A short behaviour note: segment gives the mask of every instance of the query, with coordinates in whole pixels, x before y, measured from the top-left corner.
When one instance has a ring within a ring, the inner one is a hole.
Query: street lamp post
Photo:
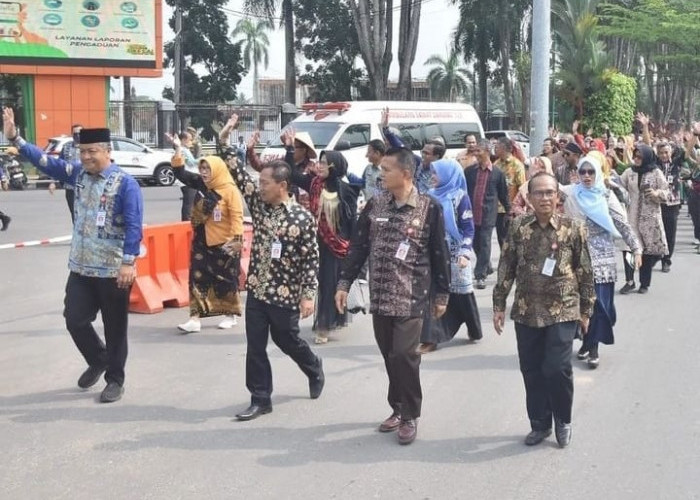
[[[549,66],[551,38],[551,0],[534,0],[533,5],[532,28],[532,60],[531,91],[532,100],[530,122],[530,151],[538,151],[548,134],[549,122],[548,123],[549,105],[550,70]]]

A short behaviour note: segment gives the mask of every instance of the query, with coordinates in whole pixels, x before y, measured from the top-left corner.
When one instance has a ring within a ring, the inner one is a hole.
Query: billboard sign
[[[155,0],[22,0],[18,1],[0,0],[0,63],[29,65],[143,68],[157,68]]]

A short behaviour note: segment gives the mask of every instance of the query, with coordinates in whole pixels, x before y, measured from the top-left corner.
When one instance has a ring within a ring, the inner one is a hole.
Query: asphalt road
[[[700,257],[692,250],[690,224],[683,209],[672,273],[655,272],[649,295],[618,296],[617,345],[601,348],[601,367],[594,372],[575,361],[576,387],[572,445],[561,451],[552,439],[532,449],[521,444],[528,427],[512,322],[500,338],[490,324],[490,289],[476,292],[486,336],[479,344],[468,344],[463,330],[454,341],[424,357],[422,368],[424,404],[417,442],[407,447],[397,446],[395,435],[376,433],[376,425],[390,413],[385,400],[387,381],[367,316],[359,316],[327,345],[315,349],[323,358],[328,381],[322,397],[309,401],[306,379],[294,364],[271,345],[270,350],[275,380],[274,413],[246,424],[231,420],[250,400],[244,383],[245,343],[242,325],[225,332],[215,330],[216,319],[205,320],[203,332],[183,337],[174,327],[188,316],[186,308],[153,315],[132,315],[126,389],[123,400],[110,406],[96,403],[102,383],[85,392],[74,385],[85,365],[64,328],[62,308],[68,244],[0,251],[0,499],[222,499],[226,498],[345,499],[683,499],[700,498],[700,403],[697,386],[700,376],[697,305],[700,289]],[[62,192],[31,191],[0,193],[0,209],[14,217],[10,229],[0,234],[0,244],[70,234],[70,222]],[[144,188],[147,224],[178,220],[179,211],[178,188]],[[312,340],[309,321],[304,322],[302,336]]]

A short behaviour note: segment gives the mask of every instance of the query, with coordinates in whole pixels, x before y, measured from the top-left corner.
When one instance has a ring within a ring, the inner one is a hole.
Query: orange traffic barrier
[[[239,285],[239,291],[244,292],[245,288],[250,260],[253,236],[253,227],[251,223],[245,222],[244,225],[243,244],[241,252],[240,262]]]
[[[151,314],[161,312],[165,306],[182,307],[189,305],[189,292],[188,285],[189,263],[192,233],[192,228],[189,222],[143,227],[142,254],[136,261],[137,277],[132,288],[130,298],[130,312],[145,313]]]

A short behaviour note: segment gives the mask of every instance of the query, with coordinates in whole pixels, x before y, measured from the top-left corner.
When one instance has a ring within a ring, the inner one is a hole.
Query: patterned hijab
[[[437,178],[437,185],[427,192],[442,204],[446,230],[456,240],[461,241],[462,237],[457,225],[454,200],[461,201],[462,197],[467,193],[467,185],[464,173],[459,163],[452,159],[442,159],[431,163],[431,169]]]
[[[609,212],[608,202],[606,198],[607,190],[605,186],[601,164],[596,157],[589,155],[578,161],[577,169],[587,164],[595,169],[595,182],[593,186],[589,187],[584,186],[583,181],[573,186],[573,196],[584,215],[603,228],[617,238],[621,237],[614,224]]]

